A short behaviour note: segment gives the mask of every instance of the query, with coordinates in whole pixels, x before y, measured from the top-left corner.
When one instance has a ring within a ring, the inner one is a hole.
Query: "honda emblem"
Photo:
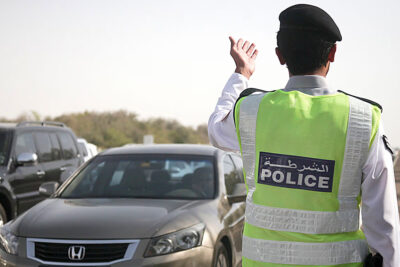
[[[85,256],[85,247],[83,246],[70,246],[68,250],[68,256],[70,260],[79,261],[79,260],[83,260]]]

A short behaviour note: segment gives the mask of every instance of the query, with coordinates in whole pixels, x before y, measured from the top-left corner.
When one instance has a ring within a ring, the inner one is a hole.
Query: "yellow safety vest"
[[[330,95],[312,96],[296,91],[287,92],[279,90],[274,92],[253,94],[239,99],[235,107],[235,122],[243,160],[247,191],[244,235],[243,240],[243,266],[291,266],[333,266],[360,267],[368,252],[368,247],[363,233],[359,228],[359,211],[362,177],[362,168],[378,128],[381,112],[379,108],[357,98],[340,93]]]

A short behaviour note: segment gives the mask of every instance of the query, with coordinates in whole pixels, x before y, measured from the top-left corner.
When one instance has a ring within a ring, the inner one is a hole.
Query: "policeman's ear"
[[[283,65],[287,62],[286,61],[283,56],[281,52],[277,46],[275,50],[275,51],[281,65]]]
[[[335,56],[337,46],[335,43],[334,45],[331,49],[328,56],[328,61],[330,62],[334,62]]]

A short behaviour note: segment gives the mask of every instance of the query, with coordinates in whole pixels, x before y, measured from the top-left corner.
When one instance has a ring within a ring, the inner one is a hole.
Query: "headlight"
[[[189,249],[201,245],[205,227],[205,225],[201,223],[191,227],[169,234],[151,239],[150,243],[144,255],[144,257],[158,256]]]
[[[10,232],[9,231],[7,225],[7,224],[0,228],[0,247],[5,251],[10,254],[17,254],[18,248],[18,238]]]

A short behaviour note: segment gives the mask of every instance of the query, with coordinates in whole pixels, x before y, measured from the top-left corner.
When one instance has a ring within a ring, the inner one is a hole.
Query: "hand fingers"
[[[256,58],[258,54],[258,50],[256,49],[251,57],[251,59],[256,59]]]
[[[243,50],[246,51],[248,50],[249,46],[250,43],[247,41],[246,40],[243,46]]]
[[[235,41],[233,37],[231,36],[229,36],[229,39],[231,44],[231,48],[233,48],[236,42]]]
[[[243,44],[243,39],[240,38],[237,43],[237,47],[240,48],[242,48]]]
[[[255,44],[253,42],[246,52],[247,55],[250,56],[251,56],[255,48]]]

